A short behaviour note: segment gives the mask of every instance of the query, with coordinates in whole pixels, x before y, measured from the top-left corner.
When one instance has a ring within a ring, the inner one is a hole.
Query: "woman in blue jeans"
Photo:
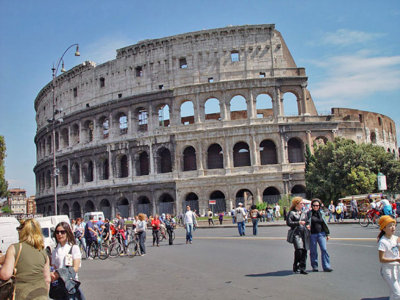
[[[327,249],[326,243],[329,238],[329,229],[326,222],[324,213],[320,210],[321,206],[321,201],[316,198],[311,201],[311,205],[312,209],[308,212],[307,217],[310,230],[311,234],[310,241],[310,259],[312,268],[314,272],[318,272],[318,260],[317,243],[319,245],[321,252],[322,267],[325,272],[331,272],[332,270],[330,263],[330,258]]]

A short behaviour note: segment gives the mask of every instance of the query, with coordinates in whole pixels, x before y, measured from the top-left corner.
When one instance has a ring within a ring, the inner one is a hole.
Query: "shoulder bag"
[[[10,279],[3,281],[2,279],[0,282],[0,299],[9,300],[11,300],[15,298],[16,278],[15,279],[16,273],[16,266],[18,262],[22,248],[22,243],[19,243],[20,246],[17,257],[15,261],[13,273]]]
[[[288,231],[287,236],[287,242],[289,243],[293,243],[294,239],[294,235],[295,229],[290,228]]]

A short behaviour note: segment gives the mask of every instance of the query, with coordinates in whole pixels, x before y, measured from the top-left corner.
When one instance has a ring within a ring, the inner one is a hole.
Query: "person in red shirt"
[[[160,233],[160,223],[159,216],[157,213],[154,218],[151,222],[152,229],[153,241],[153,246],[157,245],[157,247],[159,247]]]

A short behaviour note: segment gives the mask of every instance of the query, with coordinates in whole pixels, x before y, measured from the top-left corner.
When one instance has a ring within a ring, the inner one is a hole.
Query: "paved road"
[[[177,229],[175,246],[169,246],[164,242],[159,248],[151,246],[151,239],[147,240],[148,251],[146,256],[130,258],[123,257],[101,261],[83,261],[80,276],[82,287],[88,300],[117,299],[296,299],[386,299],[388,289],[380,276],[376,242],[378,228],[362,228],[356,224],[330,225],[332,239],[327,243],[334,271],[330,273],[320,272],[307,275],[292,274],[293,247],[285,241],[287,227],[282,226],[264,227],[259,229],[259,236],[255,237],[251,236],[251,227],[247,227],[247,237],[239,237],[236,228],[199,229],[195,231],[193,245],[185,245],[183,229]]]

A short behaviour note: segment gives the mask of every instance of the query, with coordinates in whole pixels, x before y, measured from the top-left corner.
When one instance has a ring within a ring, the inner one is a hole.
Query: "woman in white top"
[[[78,280],[78,271],[81,265],[81,253],[79,248],[75,242],[75,238],[68,223],[64,222],[60,222],[56,227],[54,234],[57,244],[56,248],[53,250],[51,258],[51,265],[55,269],[51,274],[51,281],[54,282],[60,279],[60,275],[61,269],[65,268],[68,266],[73,267],[76,274],[75,280]],[[84,299],[83,293],[79,290],[73,295],[69,295],[68,300],[73,299]]]
[[[389,216],[385,215],[380,218],[379,223],[381,232],[378,236],[378,245],[379,259],[381,263],[381,274],[383,278],[387,283],[391,290],[390,300],[396,299],[400,299],[400,285],[398,276],[400,268],[400,259],[398,245],[400,241],[399,237],[394,235],[396,228],[396,221]]]
[[[147,222],[146,221],[147,216],[143,213],[139,213],[138,217],[138,221],[137,221],[135,230],[138,235],[139,241],[140,250],[141,256],[145,255],[146,253],[145,245],[146,235]]]

